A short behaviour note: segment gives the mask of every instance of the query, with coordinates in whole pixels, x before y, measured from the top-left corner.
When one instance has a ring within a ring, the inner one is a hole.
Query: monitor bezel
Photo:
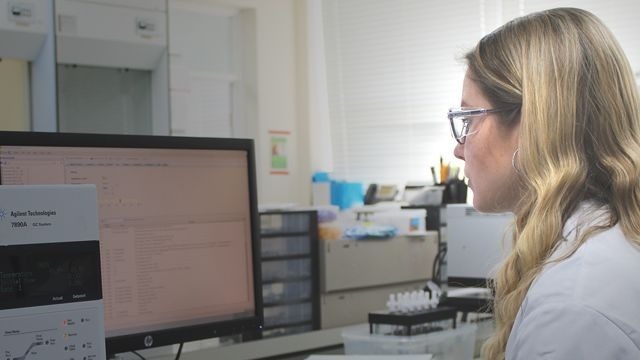
[[[130,135],[45,132],[24,132],[0,131],[0,146],[27,146],[121,148],[156,149],[222,150],[240,150],[246,153],[248,165],[248,184],[249,188],[252,258],[255,310],[253,315],[241,318],[188,326],[151,331],[106,338],[107,355],[209,338],[239,334],[245,334],[251,337],[259,337],[263,324],[261,275],[259,229],[259,220],[257,206],[257,194],[255,152],[254,141],[249,139],[142,135]]]

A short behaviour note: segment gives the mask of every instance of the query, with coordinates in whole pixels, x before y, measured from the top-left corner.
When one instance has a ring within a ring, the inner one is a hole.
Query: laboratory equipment
[[[253,141],[242,139],[187,138],[154,136],[0,132],[0,184],[96,184],[98,198],[102,277],[105,308],[106,345],[108,354],[187,341],[242,333],[257,334],[262,324],[262,304],[260,274],[254,152]]]
[[[100,250],[98,238],[98,220],[95,185],[60,185],[56,186],[0,186],[0,357],[9,360],[85,359],[102,360],[106,358],[104,338],[104,310],[102,297],[100,263]]]
[[[406,184],[403,196],[403,201],[413,206],[438,206],[442,204],[443,200],[443,194],[446,186],[437,185],[431,186],[412,184]]]
[[[365,329],[362,325],[346,329],[342,332],[346,354],[433,354],[436,359],[472,359],[474,351],[476,324],[457,323],[457,309],[449,306],[438,306],[439,298],[441,294],[435,283],[430,283],[428,287],[430,292],[418,291],[395,293],[390,294],[387,309],[368,313],[368,334],[364,333]]]
[[[370,312],[368,316],[370,334],[375,334],[395,336],[408,336],[421,334],[453,328],[456,328],[456,322],[457,310],[452,307],[438,307],[418,310],[411,310],[406,312],[385,310],[383,311]]]
[[[492,278],[494,272],[511,249],[510,226],[513,220],[513,214],[509,213],[490,214],[486,213],[480,213],[471,206],[466,204],[448,204],[446,210],[447,270],[448,282],[450,286],[476,286],[483,287],[487,285],[487,280]]]

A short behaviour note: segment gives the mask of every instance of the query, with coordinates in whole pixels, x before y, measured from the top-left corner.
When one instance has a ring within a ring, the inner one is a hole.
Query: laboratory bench
[[[190,360],[235,359],[233,360],[264,359],[302,360],[313,354],[344,354],[342,332],[354,325],[350,326],[319,330],[297,334],[271,338],[204,349],[183,353],[181,359]],[[168,354],[155,357],[146,357],[150,360],[173,360],[176,355]]]

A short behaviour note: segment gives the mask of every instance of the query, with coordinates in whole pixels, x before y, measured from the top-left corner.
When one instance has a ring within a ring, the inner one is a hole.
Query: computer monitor
[[[243,333],[257,333],[262,324],[255,162],[253,141],[244,139],[189,138],[183,137],[11,132],[0,132],[0,184],[93,184],[97,187],[106,342],[109,354],[194,340]]]

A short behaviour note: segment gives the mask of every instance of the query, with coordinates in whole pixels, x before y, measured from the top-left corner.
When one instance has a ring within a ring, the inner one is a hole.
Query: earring
[[[518,150],[517,148],[513,154],[512,159],[512,166],[517,173],[520,173],[519,169],[517,168],[515,163],[516,159],[516,155],[517,155],[519,151],[519,147]]]

